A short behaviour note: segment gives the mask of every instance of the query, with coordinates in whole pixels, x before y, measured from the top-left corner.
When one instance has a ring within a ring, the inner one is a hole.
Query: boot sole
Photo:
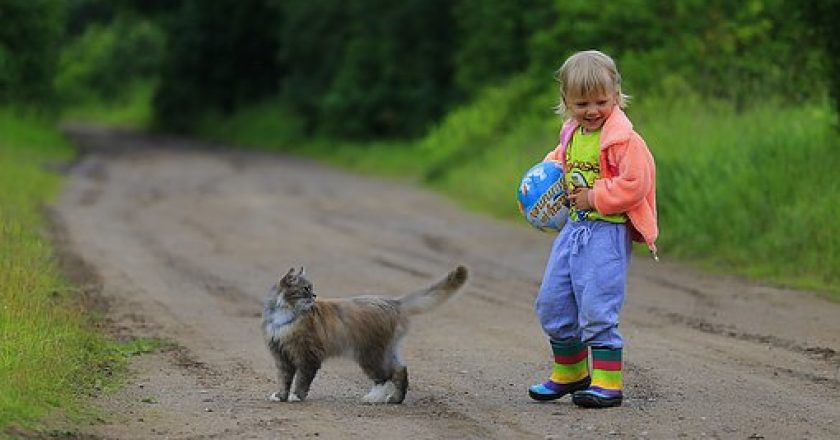
[[[538,401],[549,401],[558,399],[568,395],[568,393],[562,394],[554,394],[550,395],[534,393],[529,388],[528,392],[531,399]]]
[[[588,408],[601,408],[616,407],[622,405],[622,397],[610,398],[605,398],[587,393],[580,394],[573,394],[572,400],[575,405]]]
[[[581,391],[586,389],[590,386],[590,382],[588,381],[579,386],[570,389],[565,393],[559,394],[555,394],[547,395],[535,393],[529,389],[528,392],[530,398],[537,401],[547,401],[556,400],[568,395],[577,391]]]

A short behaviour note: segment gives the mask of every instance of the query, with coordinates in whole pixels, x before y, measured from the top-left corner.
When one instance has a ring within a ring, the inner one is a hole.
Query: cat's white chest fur
[[[281,342],[284,340],[291,334],[294,327],[295,314],[290,310],[279,308],[268,313],[265,320],[265,332],[268,338],[276,342]]]

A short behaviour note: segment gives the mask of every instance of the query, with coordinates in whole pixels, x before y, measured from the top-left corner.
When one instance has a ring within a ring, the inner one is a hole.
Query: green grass
[[[679,99],[639,98],[627,111],[657,159],[661,257],[693,263],[710,270],[736,274],[788,286],[819,290],[840,301],[840,198],[840,180],[834,177],[840,166],[840,139],[832,127],[832,116],[827,104],[793,107],[769,102],[763,107],[739,113],[726,105],[683,96]],[[513,221],[521,221],[515,202],[515,189],[523,173],[555,146],[561,121],[552,111],[556,96],[551,84],[535,84],[523,77],[514,79],[505,87],[487,90],[479,99],[452,112],[423,138],[415,141],[364,143],[305,138],[291,113],[270,102],[240,112],[228,119],[216,118],[201,131],[202,135],[220,141],[311,156],[350,169],[424,183],[455,198],[466,207]]]
[[[39,421],[47,414],[58,411],[72,419],[84,415],[84,397],[115,383],[114,371],[121,366],[125,357],[154,347],[153,343],[143,340],[115,344],[97,332],[96,324],[82,307],[75,289],[58,270],[51,246],[44,233],[48,226],[42,214],[43,205],[53,200],[60,187],[60,177],[44,170],[44,164],[64,162],[73,158],[73,150],[49,124],[32,115],[22,115],[0,108],[0,439],[5,428],[12,425],[27,429],[37,429]]]
[[[638,109],[640,128],[657,156],[659,177],[658,192],[662,228],[662,247],[665,252],[699,262],[706,267],[795,286],[832,292],[835,298],[840,298],[840,208],[840,183],[835,175],[840,163],[840,138],[832,128],[831,115],[825,106],[791,108],[785,105],[769,106],[743,113],[737,113],[725,107],[697,107],[666,109],[642,106]]]
[[[66,121],[81,122],[94,122],[111,126],[129,128],[145,128],[151,124],[153,115],[151,102],[155,87],[154,81],[131,84],[124,97],[115,102],[107,103],[95,98],[89,98],[81,102],[76,102],[63,108],[62,119]]]
[[[385,176],[412,180],[421,175],[427,164],[408,152],[414,145],[405,141],[350,142],[304,135],[303,123],[295,115],[282,105],[268,101],[239,111],[231,116],[208,115],[201,121],[198,132],[205,139],[234,145],[244,148],[287,153],[312,157],[348,169]]]

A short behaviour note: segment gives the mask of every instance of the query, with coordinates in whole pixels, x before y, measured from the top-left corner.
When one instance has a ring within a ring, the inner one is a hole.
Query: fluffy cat
[[[443,279],[427,287],[399,298],[390,298],[374,296],[361,296],[344,299],[316,299],[311,282],[306,279],[303,267],[296,274],[293,268],[273,286],[265,305],[262,327],[267,344],[277,367],[281,389],[270,396],[273,401],[288,401],[294,377],[294,393],[300,401],[306,398],[312,381],[325,358],[342,355],[354,358],[362,369],[374,382],[374,387],[362,400],[371,403],[400,403],[404,400],[408,386],[407,368],[399,359],[398,351],[400,340],[407,333],[409,316],[427,311],[446,301],[466,283],[468,271],[464,266],[458,266]]]

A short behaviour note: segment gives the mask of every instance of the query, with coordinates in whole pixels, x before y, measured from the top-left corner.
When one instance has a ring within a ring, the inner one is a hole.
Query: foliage
[[[351,18],[349,36],[339,68],[322,103],[324,126],[328,132],[356,137],[387,137],[397,135],[420,135],[428,123],[441,115],[449,102],[448,93],[450,86],[450,45],[448,0],[406,0],[399,2],[379,0],[349,2]]]
[[[829,91],[834,102],[835,111],[840,113],[840,29],[837,25],[837,19],[840,15],[840,0],[822,0],[797,3],[798,8],[793,9],[793,13],[801,13],[805,18],[800,22],[812,24],[816,29],[816,40],[820,42],[825,52],[824,62],[826,66]]]
[[[230,115],[223,115],[218,113],[208,114],[204,116],[197,126],[202,136],[215,141],[224,142],[231,142],[243,147],[256,147],[278,151],[288,151],[301,144],[311,145],[311,140],[306,144],[305,124],[301,117],[284,105],[280,105],[272,101],[266,101],[245,107]]]
[[[156,22],[171,14],[181,6],[183,0],[65,0],[67,11],[67,16],[65,26],[66,37],[75,38],[84,33],[90,26],[107,26],[119,20],[131,20],[136,19],[140,21],[151,20]]]
[[[117,2],[110,0],[66,0],[66,9],[65,35],[71,38],[75,38],[84,33],[90,26],[105,26],[112,22],[117,16],[119,12]]]
[[[450,2],[443,0],[411,0],[400,2],[373,0],[342,2],[330,1],[316,3],[301,1],[282,2],[281,57],[284,66],[283,95],[304,118],[310,132],[317,127],[331,134],[361,138],[421,134],[429,122],[439,117],[451,102],[451,33]]]
[[[307,133],[313,133],[321,118],[321,101],[329,89],[333,78],[342,61],[345,43],[349,36],[349,11],[344,0],[322,0],[318,2],[274,0],[281,11],[281,21],[278,30],[280,44],[278,54],[280,65],[289,67],[283,70],[281,79],[283,100],[302,118]]]
[[[831,115],[827,105],[770,106],[739,113],[729,105],[706,102],[702,104],[639,105],[637,119],[657,158],[658,180],[658,198],[662,228],[662,249],[671,255],[702,261],[713,267],[770,280],[782,280],[801,287],[837,290],[839,280],[836,268],[840,262],[840,226],[835,220],[840,214],[840,207],[832,201],[840,198],[840,185],[832,172],[840,165],[840,155],[836,154],[839,143],[831,128]]]
[[[145,129],[151,126],[154,117],[151,104],[156,84],[150,80],[137,79],[126,84],[119,92],[119,99],[110,98],[94,98],[82,96],[83,100],[67,103],[62,112],[62,119],[66,121],[96,123],[116,127],[140,129]]]
[[[402,140],[364,141],[338,140],[323,136],[314,137],[305,134],[305,122],[283,102],[273,101],[265,101],[255,105],[243,108],[228,116],[216,114],[205,117],[201,122],[198,129],[203,138],[217,142],[236,145],[241,148],[246,148],[313,156],[334,165],[366,172],[375,172],[405,180],[415,180],[423,170],[422,154],[414,149],[412,143]]]
[[[420,155],[432,157],[422,172],[423,180],[431,186],[455,197],[466,207],[502,218],[519,218],[515,192],[524,171],[543,159],[546,153],[555,147],[561,122],[553,113],[554,89],[542,87],[525,76],[518,76],[503,86],[484,90],[473,104],[458,109],[447,116],[443,122],[418,143]],[[531,103],[527,109],[520,108],[523,101]]]
[[[528,49],[528,43],[533,32],[544,24],[539,21],[546,6],[546,0],[530,2],[526,8],[521,2],[462,0],[453,5],[453,15],[457,32],[454,59],[454,82],[459,92],[468,97],[474,97],[483,87],[502,84],[511,76],[526,70],[531,59]]]
[[[551,26],[541,30],[532,38],[531,53],[543,55],[535,59],[537,72],[548,72],[559,67],[560,62],[574,51],[597,48],[615,56],[625,80],[625,89],[632,93],[661,94],[668,98],[677,98],[686,89],[695,91],[705,98],[730,102],[738,109],[762,103],[769,97],[782,97],[797,103],[822,96],[822,74],[818,60],[821,54],[812,44],[813,36],[808,25],[790,13],[792,4],[787,0],[750,0],[746,2],[732,2],[724,0],[685,0],[678,2],[651,0],[627,0],[615,2],[595,3],[583,0],[556,0],[552,9]]]
[[[488,145],[498,145],[501,138],[518,131],[524,125],[531,126],[527,121],[538,120],[552,115],[550,102],[542,98],[540,83],[524,75],[520,75],[512,79],[501,87],[485,89],[473,103],[456,109],[449,113],[442,123],[434,127],[418,144],[426,164],[423,175],[424,180],[431,182],[436,181],[453,169],[460,168],[465,161],[474,161],[483,162]],[[523,108],[523,103],[530,104]]]
[[[70,24],[68,33],[82,36],[67,48],[59,83],[64,95],[73,95],[74,86],[107,70],[98,59],[107,58],[109,41],[133,28],[122,18],[143,14],[164,27],[170,45],[162,62],[154,106],[157,124],[164,129],[189,130],[204,112],[228,114],[240,106],[277,96],[302,119],[306,132],[365,139],[420,136],[449,110],[476,97],[484,87],[497,86],[525,71],[539,82],[551,76],[565,57],[577,50],[597,48],[615,56],[626,79],[624,89],[635,94],[655,94],[675,100],[687,91],[731,103],[739,112],[770,97],[801,103],[821,97],[824,91],[824,50],[811,44],[818,35],[812,23],[826,22],[821,26],[828,53],[832,51],[832,2],[803,5],[792,0],[749,0],[738,4],[722,0],[624,0],[602,3],[579,0],[540,0],[529,2],[458,0],[406,1],[360,0],[355,2],[286,0],[206,1],[72,0],[70,16],[85,25]],[[113,73],[124,71],[125,58],[114,57]],[[145,53],[151,62],[159,60],[159,51]],[[102,81],[102,89],[113,88],[108,81]]]
[[[0,0],[0,77],[0,105],[13,103],[20,105],[42,105],[52,97],[51,83],[56,67],[58,55],[58,44],[62,35],[64,15],[64,3],[59,0]]]
[[[172,130],[187,130],[195,123],[201,110],[217,110],[228,113],[244,103],[252,102],[275,91],[279,85],[280,69],[277,57],[279,48],[275,28],[279,21],[279,11],[263,0],[221,0],[210,2],[199,0],[185,0],[181,8],[166,20],[165,27],[170,40],[169,49],[164,57],[159,86],[154,101],[157,126]]]
[[[0,101],[31,101],[49,96],[62,30],[69,37],[55,84],[64,102],[73,104],[96,95],[119,101],[119,78],[159,79],[153,107],[159,128],[188,131],[207,112],[228,114],[238,107],[278,96],[304,121],[306,133],[320,133],[364,139],[420,136],[449,110],[476,97],[484,87],[497,86],[524,71],[540,82],[551,75],[566,56],[580,49],[598,48],[616,57],[626,80],[625,89],[633,94],[655,94],[672,99],[693,91],[707,98],[729,102],[740,111],[771,97],[799,103],[821,98],[828,82],[837,97],[837,73],[836,1],[750,0],[735,3],[724,0],[622,0],[597,4],[584,0],[537,0],[529,2],[458,0],[406,1],[360,0],[356,2],[287,0],[115,0],[25,1],[0,0],[4,26],[0,31]]]
[[[84,32],[65,47],[61,55],[58,74],[55,79],[55,87],[59,98],[67,105],[76,105],[92,101],[97,102],[120,102],[129,97],[134,83],[156,77],[164,51],[164,33],[153,21],[136,19],[128,16],[120,16],[106,26],[97,24],[87,27]]]

